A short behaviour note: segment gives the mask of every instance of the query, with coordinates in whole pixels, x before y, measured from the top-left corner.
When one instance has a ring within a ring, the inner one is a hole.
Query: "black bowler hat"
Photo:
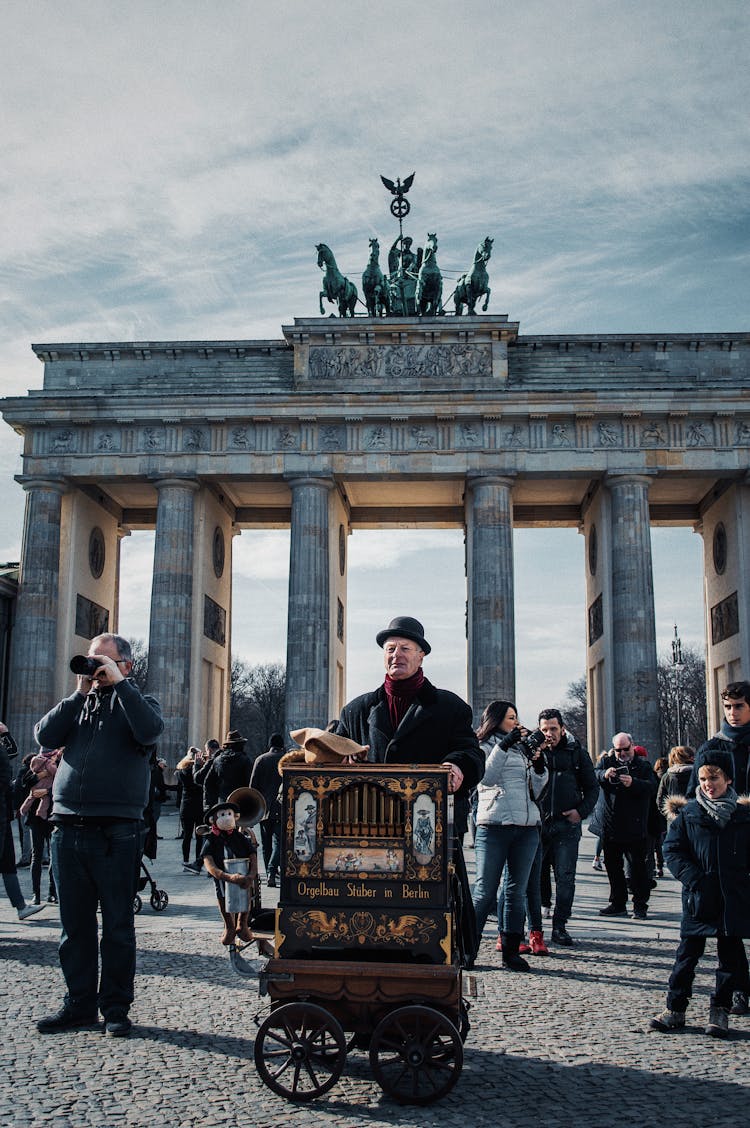
[[[424,629],[422,625],[417,619],[407,616],[398,616],[393,618],[386,629],[379,632],[376,636],[377,643],[382,648],[389,637],[401,637],[409,639],[417,643],[420,649],[427,655],[431,652],[431,648],[424,637]]]

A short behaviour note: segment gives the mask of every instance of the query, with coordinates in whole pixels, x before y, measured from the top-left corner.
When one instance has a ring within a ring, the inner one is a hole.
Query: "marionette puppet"
[[[237,828],[241,812],[238,804],[228,800],[213,806],[207,813],[208,827],[201,853],[204,867],[214,879],[218,906],[225,926],[220,942],[226,946],[234,945],[236,939],[248,944],[255,939],[248,922],[250,903],[250,891],[257,876],[257,842],[251,830],[248,837]]]

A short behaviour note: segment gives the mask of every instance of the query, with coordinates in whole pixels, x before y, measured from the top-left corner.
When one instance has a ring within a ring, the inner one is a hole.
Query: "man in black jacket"
[[[204,802],[215,795],[215,802],[224,802],[232,792],[238,788],[249,786],[252,770],[252,762],[245,752],[246,738],[236,730],[231,730],[217,755],[194,775],[196,782],[202,784],[204,791]]]
[[[724,716],[719,732],[701,745],[697,752],[687,793],[688,798],[693,798],[698,784],[698,775],[699,769],[705,758],[705,753],[712,750],[729,752],[732,757],[734,772],[733,778],[736,791],[740,794],[750,794],[750,682],[742,680],[728,684],[721,694]]]
[[[631,734],[620,731],[612,737],[612,749],[600,758],[595,772],[601,791],[597,804],[595,819],[603,844],[604,860],[610,886],[610,901],[599,913],[604,916],[627,916],[628,889],[624,869],[625,858],[629,860],[633,895],[633,915],[639,919],[646,920],[651,883],[648,867],[649,843],[648,826],[649,814],[658,786],[658,780],[648,760],[635,754]]]
[[[262,851],[268,887],[275,888],[280,858],[281,807],[278,798],[280,779],[278,768],[279,761],[284,754],[284,743],[281,733],[272,733],[268,751],[257,758],[253,765],[250,785],[262,794],[266,804],[266,813],[260,824]]]
[[[571,914],[575,891],[576,866],[582,830],[581,823],[593,810],[598,792],[591,760],[576,738],[565,730],[560,710],[550,708],[541,711],[538,719],[539,727],[546,737],[545,753],[550,775],[549,787],[541,799],[542,821],[542,866],[551,864],[555,875],[555,906],[553,915],[551,939],[556,945],[570,947],[574,942],[566,927]]]
[[[449,691],[437,689],[423,676],[422,663],[431,650],[420,621],[408,616],[398,616],[375,636],[384,653],[385,680],[378,688],[355,699],[343,707],[336,732],[362,745],[369,745],[368,761],[393,764],[442,764],[450,769],[448,788],[455,796],[454,821],[455,847],[454,855],[463,895],[461,926],[464,961],[467,966],[472,963],[477,946],[475,921],[461,846],[468,822],[468,795],[484,775],[484,756],[473,729],[471,708],[461,698]]]

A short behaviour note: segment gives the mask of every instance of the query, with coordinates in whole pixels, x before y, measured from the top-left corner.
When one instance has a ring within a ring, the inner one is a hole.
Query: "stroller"
[[[151,891],[149,900],[153,910],[157,912],[165,911],[169,900],[167,892],[158,888],[145,863],[144,857],[148,857],[152,862],[156,860],[158,840],[157,836],[156,823],[153,812],[153,775],[152,785],[148,803],[144,811],[144,818],[146,833],[140,865],[141,872],[137,882],[137,891],[134,896],[133,909],[135,914],[139,914],[143,906],[143,901],[140,895],[148,885]]]
[[[141,862],[141,873],[138,879],[137,887],[138,891],[134,896],[133,909],[135,914],[139,914],[143,906],[143,901],[140,895],[148,885],[151,891],[149,901],[153,910],[157,912],[165,911],[169,901],[167,891],[158,888],[142,857]]]

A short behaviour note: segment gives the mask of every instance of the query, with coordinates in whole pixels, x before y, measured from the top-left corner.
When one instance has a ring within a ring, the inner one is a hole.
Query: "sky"
[[[372,234],[386,244],[397,234],[381,179],[416,173],[407,228],[418,241],[436,229],[445,276],[467,269],[480,238],[494,236],[490,310],[520,321],[520,333],[746,331],[750,218],[750,81],[746,62],[750,9],[744,0],[573,0],[565,6],[548,0],[477,0],[470,6],[435,0],[428,6],[354,0],[241,0],[7,1],[0,17],[0,97],[2,101],[0,188],[0,395],[18,395],[41,385],[42,367],[30,350],[31,342],[278,338],[295,316],[316,316],[320,280],[314,244],[329,243],[344,274],[361,275]],[[356,533],[350,538],[348,690],[352,694],[374,686],[382,669],[372,636],[396,613],[422,617],[433,651],[425,667],[437,685],[465,689],[463,544],[460,532]],[[584,543],[575,530],[516,531],[517,700],[523,717],[565,696],[566,685],[584,672]],[[288,533],[244,532],[236,543],[234,651],[251,661],[284,660]],[[684,643],[703,645],[700,539],[690,529],[653,531],[657,640],[666,650],[677,618]],[[23,506],[18,437],[6,426],[0,451],[0,560],[19,559]],[[122,625],[128,635],[146,633],[150,538],[138,533],[124,547]]]

